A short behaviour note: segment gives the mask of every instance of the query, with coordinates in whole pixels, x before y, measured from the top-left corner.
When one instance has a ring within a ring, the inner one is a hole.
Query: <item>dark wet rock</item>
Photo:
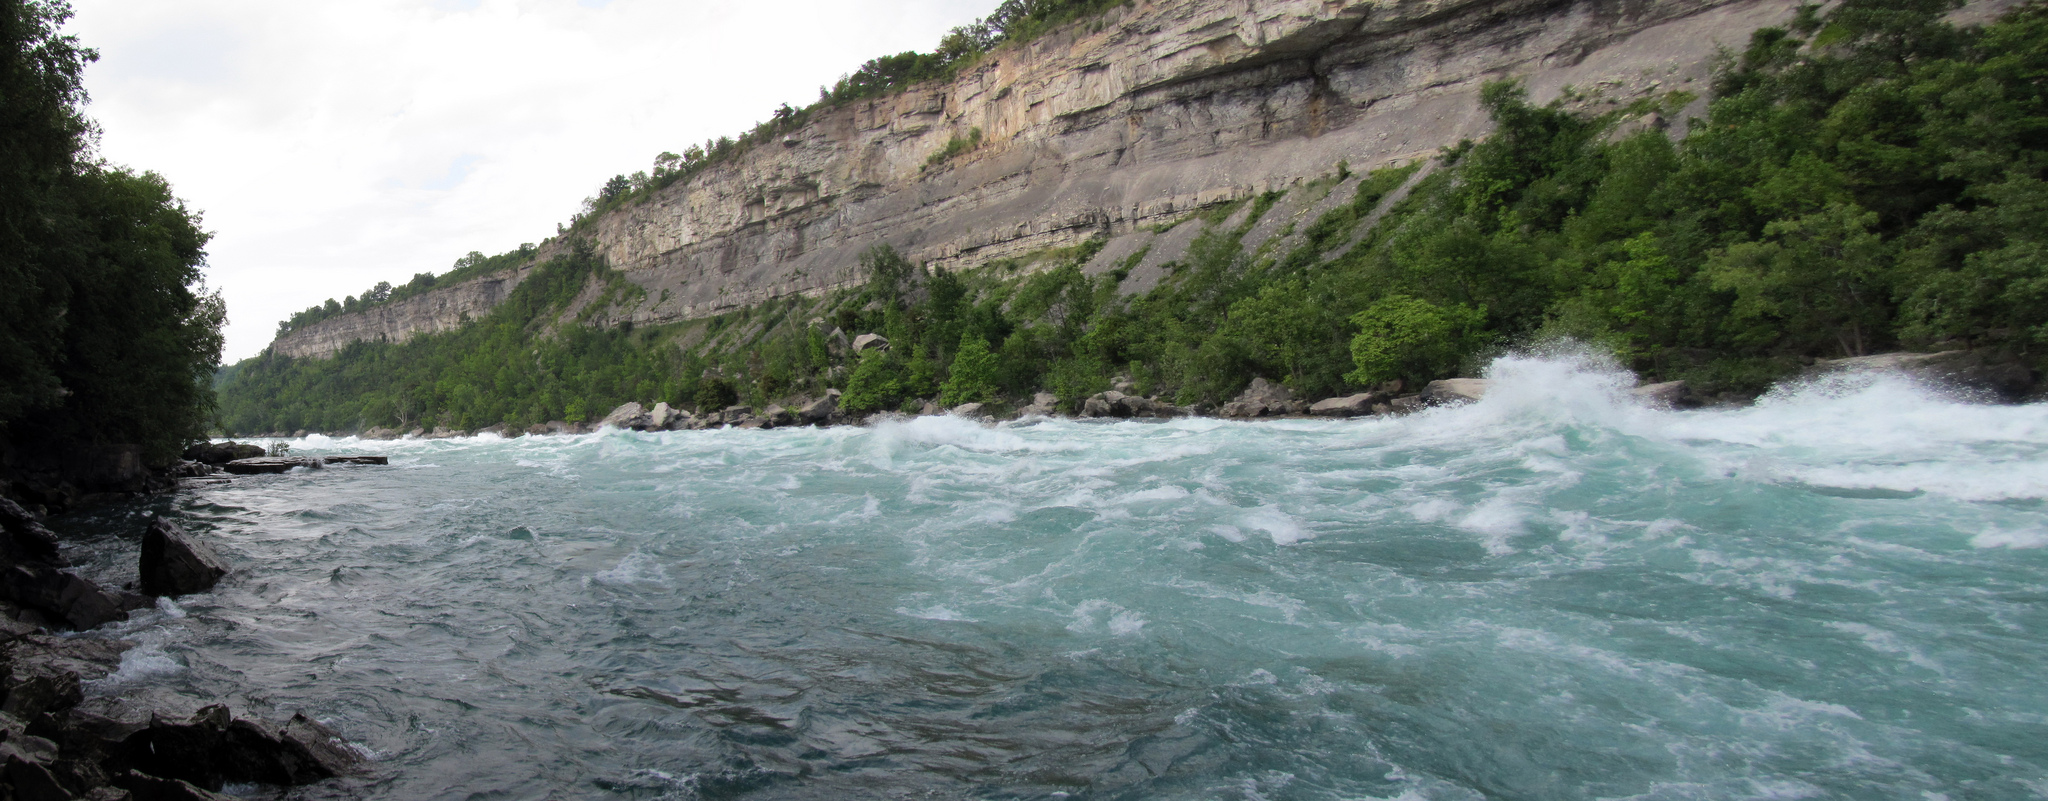
[[[543,436],[551,433],[550,429],[544,424],[535,424],[525,428],[524,434],[530,436]]]
[[[157,777],[133,771],[113,780],[116,785],[127,790],[132,801],[234,801],[230,797],[206,790],[181,780]]]
[[[144,594],[154,596],[176,596],[208,591],[229,571],[228,564],[206,544],[194,538],[175,522],[165,518],[158,518],[145,533],[142,542],[139,587]]]
[[[10,755],[0,770],[0,784],[4,784],[9,791],[9,796],[16,801],[70,801],[76,797],[61,785],[47,767],[25,760],[18,756]]]
[[[266,454],[261,446],[230,441],[218,443],[208,442],[195,444],[187,448],[183,455],[184,459],[217,466],[241,459],[260,457]]]
[[[1399,414],[1405,414],[1420,410],[1428,404],[1422,394],[1410,394],[1391,399],[1388,403],[1390,413]]]
[[[340,745],[338,735],[303,715],[297,715],[281,730],[273,730],[250,721],[234,718],[224,704],[203,708],[185,722],[169,722],[159,718],[125,738],[109,757],[110,766],[163,778],[180,780],[206,790],[217,790],[229,782],[250,782],[275,785],[299,785],[337,776],[354,769],[356,758]]]
[[[1809,374],[1816,375],[1850,372],[1892,372],[1905,374],[1930,382],[1984,395],[2006,402],[2017,402],[2026,398],[2037,381],[2032,369],[2005,354],[1984,350],[1952,350],[1934,353],[1915,353],[1899,352],[1816,362]]]
[[[1353,417],[1373,414],[1374,406],[1383,402],[1386,398],[1381,394],[1369,392],[1325,399],[1312,404],[1309,408],[1310,415],[1328,417]]]
[[[39,561],[60,564],[57,539],[53,532],[42,526],[37,518],[15,502],[0,497],[0,557],[12,561]]]
[[[239,475],[269,474],[284,473],[296,468],[319,469],[325,465],[322,459],[311,457],[293,457],[287,456],[267,457],[241,459],[222,465],[226,472]]]
[[[76,629],[84,630],[127,618],[127,612],[135,606],[123,594],[105,589],[89,580],[64,571],[53,565],[33,563],[19,563],[0,568],[0,599],[40,613],[49,622]]]
[[[323,457],[323,461],[329,465],[389,465],[389,457],[380,455],[352,455],[348,456],[331,456]]]
[[[44,655],[33,649],[23,649],[12,654],[5,668],[5,675],[0,677],[0,690],[4,690],[5,698],[0,704],[0,712],[19,720],[30,720],[49,712],[60,712],[75,706],[83,700],[81,679],[76,671],[66,669],[61,661],[38,657]]]
[[[218,467],[201,462],[186,460],[178,460],[167,471],[168,475],[179,478],[198,478],[212,475],[220,471]]]
[[[1475,402],[1483,398],[1490,386],[1490,381],[1486,379],[1461,378],[1435,380],[1426,385],[1421,395],[1428,404],[1449,404]]]

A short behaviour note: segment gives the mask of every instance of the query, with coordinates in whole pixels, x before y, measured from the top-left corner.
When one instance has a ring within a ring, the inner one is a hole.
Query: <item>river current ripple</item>
[[[222,586],[97,633],[140,643],[91,695],[193,707],[212,698],[275,720],[302,709],[342,732],[375,760],[368,776],[294,792],[293,798],[957,798],[1423,799],[2042,798],[2048,786],[2048,407],[1972,405],[1885,375],[1781,389],[1750,409],[1666,413],[1629,404],[1630,377],[1570,359],[1512,357],[1494,363],[1495,390],[1481,403],[1394,419],[1246,423],[909,420],[866,427],[376,442],[316,437],[290,441],[295,454],[389,453],[393,465],[249,478],[67,521],[88,574],[129,580],[142,517],[169,514],[216,543],[238,568]]]

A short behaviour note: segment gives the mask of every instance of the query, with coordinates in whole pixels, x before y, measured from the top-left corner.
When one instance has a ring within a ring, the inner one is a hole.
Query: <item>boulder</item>
[[[1460,378],[1435,380],[1426,385],[1421,394],[1425,402],[1436,404],[1448,404],[1474,402],[1484,397],[1490,384],[1488,379]]]
[[[846,334],[842,329],[835,327],[827,336],[828,351],[834,356],[843,356],[852,350],[851,344]]]
[[[650,416],[639,403],[630,401],[612,410],[599,424],[600,427],[608,427],[632,430],[643,430],[650,424]]]
[[[1079,414],[1083,418],[1106,418],[1122,416],[1128,416],[1128,411],[1115,402],[1122,398],[1123,394],[1113,391],[1098,393],[1083,401]]]
[[[671,423],[675,421],[679,414],[676,410],[672,409],[666,402],[657,402],[654,407],[648,414],[647,426],[648,430],[668,430]]]
[[[1632,397],[1640,403],[1651,408],[1666,409],[1696,408],[1699,404],[1686,382],[1681,380],[1638,386],[1631,390]]]
[[[0,557],[13,562],[34,561],[62,564],[58,551],[58,541],[56,535],[40,524],[36,517],[10,499],[0,498]]]
[[[1223,405],[1219,411],[1223,417],[1252,418],[1283,415],[1297,412],[1291,393],[1285,386],[1271,382],[1263,378],[1254,378],[1248,387],[1234,400]]]
[[[2017,402],[2026,398],[2036,384],[2033,371],[2023,363],[1997,352],[1981,350],[1952,350],[1933,353],[1898,352],[1817,362],[1809,371],[1810,376],[1849,372],[1889,372],[1905,374],[1926,381],[1959,389],[2007,402]]]
[[[18,756],[9,756],[4,765],[0,765],[0,784],[4,784],[9,790],[9,797],[17,801],[69,801],[76,797],[70,794],[45,766],[25,760]]]
[[[980,419],[988,416],[987,405],[979,402],[969,402],[954,407],[948,412],[954,416],[970,419]]]
[[[1404,414],[1420,410],[1428,404],[1421,394],[1412,394],[1393,398],[1388,403],[1389,413]]]
[[[374,427],[365,431],[360,435],[360,439],[385,441],[398,439],[402,435],[397,430],[386,427]]]
[[[1309,413],[1314,416],[1333,417],[1353,417],[1373,414],[1373,406],[1382,401],[1384,396],[1374,393],[1360,393],[1348,396],[1328,398],[1317,402],[1309,407]]]
[[[318,469],[324,467],[324,460],[312,457],[260,457],[233,461],[223,465],[223,469],[231,474],[245,475],[286,473],[295,468]]]
[[[796,414],[778,404],[767,406],[762,414],[763,418],[776,427],[792,425],[796,423]]]
[[[188,534],[174,521],[159,517],[145,533],[142,541],[139,588],[143,594],[154,596],[176,596],[208,591],[230,570],[227,563],[207,545]]]
[[[501,437],[507,436],[510,430],[506,424],[502,423],[498,423],[480,429],[475,433],[479,435],[488,434],[495,435]]]
[[[40,613],[49,621],[80,630],[92,629],[110,622],[126,619],[129,611],[136,606],[123,594],[108,590],[89,580],[45,564],[23,563],[0,568],[0,599]]]
[[[234,718],[223,704],[203,708],[187,721],[180,723],[153,718],[149,725],[129,735],[111,751],[109,767],[188,783],[204,790],[217,790],[229,782],[280,785],[302,785],[352,772],[357,759],[340,745],[338,735],[301,714],[294,717],[283,729],[275,731],[248,720]]]
[[[183,455],[184,459],[217,466],[240,459],[254,458],[266,455],[265,449],[256,445],[231,442],[218,443],[208,442],[194,444],[186,449]]]
[[[838,400],[841,394],[838,390],[828,390],[825,397],[805,404],[797,412],[798,417],[804,424],[817,424],[826,422],[837,409]]]
[[[871,350],[887,350],[890,346],[889,340],[884,336],[873,333],[866,333],[853,338],[851,348],[854,353],[859,353]]]
[[[1021,413],[1025,415],[1051,416],[1056,413],[1058,400],[1057,396],[1051,393],[1043,392],[1038,392],[1033,397],[1031,404],[1022,409]]]
[[[437,426],[433,431],[426,436],[427,439],[447,439],[463,437],[467,434],[462,430],[441,426]]]
[[[11,658],[0,684],[5,691],[5,701],[0,703],[0,712],[22,721],[33,720],[46,713],[63,711],[75,706],[83,700],[83,687],[78,673],[40,659],[18,654]]]
[[[130,770],[127,774],[115,778],[113,784],[127,790],[130,801],[235,801],[232,797],[208,791],[183,780],[162,778]]]

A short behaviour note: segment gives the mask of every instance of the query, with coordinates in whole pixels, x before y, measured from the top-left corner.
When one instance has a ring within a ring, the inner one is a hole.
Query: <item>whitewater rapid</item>
[[[80,534],[170,513],[217,542],[238,569],[216,592],[181,599],[111,632],[139,642],[118,674],[89,688],[101,698],[214,699],[280,719],[302,708],[350,737],[378,766],[346,791],[376,798],[889,798],[902,797],[1328,799],[2034,798],[2048,793],[2048,407],[1972,405],[1894,375],[1861,375],[1781,388],[1750,408],[1673,412],[1633,404],[1630,376],[1575,357],[1498,359],[1484,401],[1397,418],[1344,421],[1023,421],[991,426],[944,416],[861,427],[379,442],[313,437],[289,441],[294,453],[386,453],[393,463],[236,480],[69,524]],[[119,582],[135,541],[103,534],[85,548],[86,570]]]

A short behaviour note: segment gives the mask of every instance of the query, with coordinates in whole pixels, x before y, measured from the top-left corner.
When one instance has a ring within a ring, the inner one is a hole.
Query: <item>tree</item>
[[[939,404],[948,408],[971,402],[993,402],[999,393],[996,384],[999,356],[991,352],[987,340],[977,334],[967,333],[962,335],[950,369],[950,375],[941,388]]]
[[[1459,305],[1443,306],[1406,295],[1393,295],[1378,301],[1350,319],[1360,330],[1350,343],[1355,369],[1344,378],[1363,387],[1398,379],[1416,382],[1437,378],[1454,370],[1460,360],[1476,348],[1485,318],[1484,311]]]

